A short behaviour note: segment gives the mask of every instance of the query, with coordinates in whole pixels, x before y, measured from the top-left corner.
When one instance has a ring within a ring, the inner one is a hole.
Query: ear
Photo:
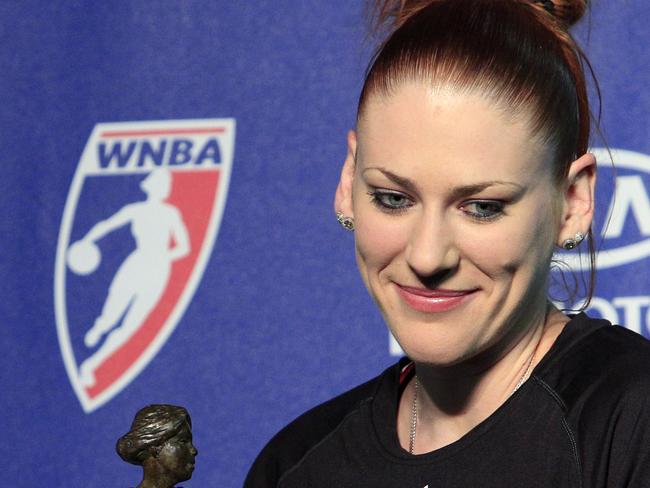
[[[558,243],[559,247],[567,239],[573,239],[578,232],[586,235],[591,226],[594,212],[594,196],[596,177],[596,160],[594,154],[588,153],[571,163],[564,192],[564,203],[560,230],[558,236]]]
[[[342,168],[341,173],[334,200],[334,209],[336,213],[341,212],[344,216],[354,218],[354,213],[352,199],[352,190],[356,161],[357,140],[355,131],[350,130],[347,137],[348,147],[347,155]]]

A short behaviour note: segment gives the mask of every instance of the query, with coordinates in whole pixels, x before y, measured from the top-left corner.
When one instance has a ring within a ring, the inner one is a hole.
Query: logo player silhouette
[[[106,336],[102,346],[83,362],[79,370],[82,386],[89,387],[95,385],[95,370],[108,357],[132,337],[158,302],[167,286],[173,262],[186,256],[190,250],[187,228],[178,209],[165,201],[171,192],[171,173],[166,168],[156,168],[139,185],[147,195],[147,200],[126,205],[112,216],[95,224],[83,238],[70,246],[67,255],[69,267],[77,274],[90,274],[98,267],[101,256],[96,242],[112,231],[129,224],[137,247],[119,267],[109,287],[109,291],[101,312],[90,329],[85,334],[84,341],[87,348],[93,348]]]

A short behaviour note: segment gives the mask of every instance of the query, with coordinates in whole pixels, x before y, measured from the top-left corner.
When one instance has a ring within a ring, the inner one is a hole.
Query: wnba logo
[[[124,388],[152,359],[179,322],[197,287],[214,244],[225,202],[233,154],[235,125],[232,119],[97,124],[82,155],[68,196],[60,230],[55,273],[55,301],[58,336],[65,365],[73,387],[84,409],[90,411],[103,404]]]

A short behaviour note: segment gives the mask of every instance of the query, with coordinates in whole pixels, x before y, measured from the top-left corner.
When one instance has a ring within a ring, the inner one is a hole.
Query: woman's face
[[[484,352],[497,349],[518,335],[535,316],[542,317],[546,306],[546,284],[550,259],[556,242],[586,228],[565,231],[569,221],[563,191],[552,180],[552,153],[546,145],[532,137],[527,120],[509,115],[482,96],[458,93],[450,90],[433,93],[421,84],[404,85],[386,97],[370,96],[359,121],[357,138],[351,135],[350,149],[337,194],[336,208],[355,218],[356,258],[364,280],[398,342],[413,360],[444,366],[454,365]]]
[[[162,467],[178,481],[182,481],[190,479],[195,466],[195,458],[198,453],[192,442],[192,434],[189,426],[186,422],[179,432],[165,443],[157,457],[158,461]]]

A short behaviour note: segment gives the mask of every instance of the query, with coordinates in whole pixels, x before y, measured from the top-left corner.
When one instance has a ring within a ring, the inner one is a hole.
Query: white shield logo
[[[72,385],[85,411],[90,412],[108,401],[131,382],[153,358],[178,324],[199,283],[215,242],[225,204],[234,151],[235,122],[232,118],[96,124],[82,154],[67,199],[58,240],[54,286],[57,329],[62,356]]]

